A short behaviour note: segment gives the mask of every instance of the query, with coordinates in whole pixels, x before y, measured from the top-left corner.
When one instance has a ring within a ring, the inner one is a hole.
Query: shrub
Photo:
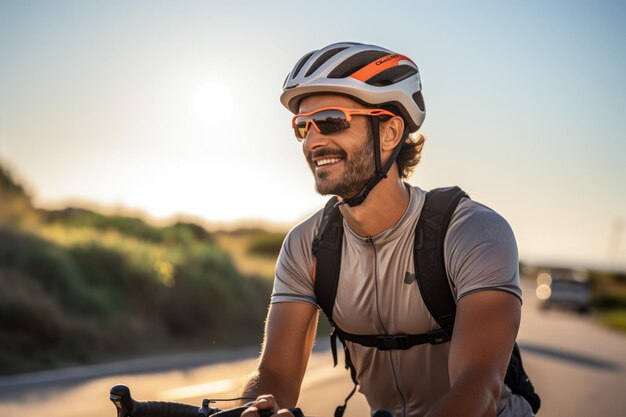
[[[286,235],[284,233],[272,232],[257,232],[252,236],[248,249],[249,253],[267,257],[277,257],[280,251]]]

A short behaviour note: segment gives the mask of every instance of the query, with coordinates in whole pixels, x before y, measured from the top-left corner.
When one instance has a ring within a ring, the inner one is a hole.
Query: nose
[[[305,152],[310,152],[323,147],[328,146],[329,141],[328,137],[318,132],[315,128],[311,128],[308,132],[306,137],[303,142],[303,148]]]

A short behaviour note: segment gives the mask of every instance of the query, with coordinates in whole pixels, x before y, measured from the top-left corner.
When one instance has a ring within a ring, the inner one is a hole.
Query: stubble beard
[[[331,178],[328,172],[321,172],[317,173],[314,165],[310,162],[315,178],[315,187],[317,192],[322,195],[335,195],[345,199],[356,196],[367,184],[375,173],[374,153],[372,147],[372,141],[366,141],[362,146],[358,148],[349,157],[344,151],[334,151],[334,155],[341,154],[345,166],[344,171],[338,178]]]

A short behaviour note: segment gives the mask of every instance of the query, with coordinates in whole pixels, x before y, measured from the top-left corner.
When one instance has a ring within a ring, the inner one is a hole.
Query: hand
[[[241,417],[260,417],[261,415],[260,411],[268,411],[272,414],[275,414],[280,417],[294,417],[292,413],[287,409],[281,409],[272,394],[258,396],[252,406],[248,407],[241,415]]]

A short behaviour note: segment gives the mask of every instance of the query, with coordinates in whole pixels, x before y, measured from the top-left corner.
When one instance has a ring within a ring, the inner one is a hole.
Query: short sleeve
[[[521,299],[522,295],[519,278],[519,260],[517,246],[513,232],[507,221],[494,211],[469,199],[463,199],[457,208],[451,220],[444,244],[444,253],[447,270],[457,301],[464,296],[472,292],[483,290],[499,290],[509,292]]]
[[[276,264],[273,290],[271,299],[271,303],[292,302],[307,302],[317,306],[312,275],[314,260],[312,252],[312,242],[322,215],[317,214],[299,224],[290,231],[284,241]]]

